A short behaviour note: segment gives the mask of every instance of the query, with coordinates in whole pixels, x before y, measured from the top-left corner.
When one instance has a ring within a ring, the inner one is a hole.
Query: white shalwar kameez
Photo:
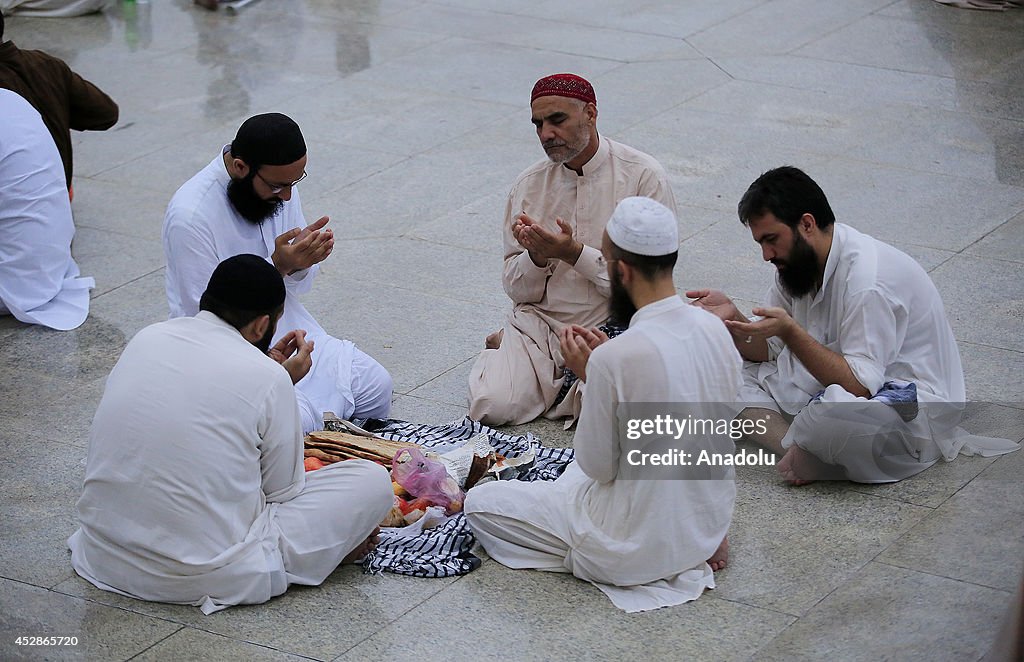
[[[595,584],[617,607],[632,612],[670,606],[696,599],[705,589],[714,587],[713,573],[707,563],[727,534],[736,497],[732,473],[719,480],[669,479],[624,479],[619,476],[622,456],[630,446],[620,434],[620,408],[623,403],[735,403],[741,384],[741,360],[727,331],[716,317],[673,296],[645,306],[634,315],[627,332],[595,349],[588,362],[586,395],[574,439],[575,459],[557,480],[550,482],[497,481],[474,487],[466,494],[465,511],[469,523],[488,554],[506,566],[570,573]]]
[[[598,151],[582,169],[582,175],[550,159],[539,161],[519,175],[508,196],[502,230],[504,253],[503,286],[514,306],[503,326],[501,347],[481,351],[469,374],[469,416],[490,425],[525,423],[542,415],[552,418],[575,417],[579,414],[581,383],[575,382],[561,403],[554,404],[564,382],[564,364],[557,335],[565,325],[578,324],[589,328],[605,323],[608,317],[609,278],[600,248],[603,231],[617,204],[625,197],[644,196],[657,200],[674,212],[676,202],[664,170],[652,156],[601,136]],[[553,258],[539,268],[511,233],[519,214],[525,213],[552,232],[560,232],[555,219],[562,218],[573,230],[574,238],[585,246],[574,266]]]
[[[75,230],[62,161],[55,144],[40,115],[25,99],[10,90],[0,89],[0,178],[4,189],[0,197],[0,314],[12,314],[22,322],[41,325],[58,330],[74,330],[86,320],[89,309],[89,291],[96,285],[92,278],[80,276],[79,268],[71,254],[71,245]]]
[[[363,542],[392,506],[393,498],[388,471],[370,461],[345,461],[305,474],[303,463],[303,444],[293,386],[285,371],[214,314],[203,311],[193,318],[178,318],[146,327],[130,341],[109,377],[92,426],[84,487],[76,509],[82,527],[68,539],[74,570],[97,587],[139,599],[199,606],[208,614],[232,605],[261,603],[284,592],[289,584],[319,585],[347,554]]]
[[[297,187],[292,189],[291,199],[284,202],[280,214],[254,225],[236,212],[226,193],[230,178],[221,154],[179,189],[169,204],[163,225],[162,238],[167,265],[165,280],[171,318],[195,315],[199,309],[199,301],[216,266],[225,259],[245,252],[269,259],[275,249],[275,238],[287,231],[306,226]],[[307,339],[314,341],[313,368],[295,387],[301,413],[303,433],[323,428],[323,412],[330,411],[342,418],[362,417],[386,418],[390,412],[393,383],[389,374],[378,362],[358,349],[352,342],[329,335],[303,306],[298,296],[311,290],[319,265],[284,277],[287,291],[284,313],[278,323],[274,341],[293,329],[305,329]]]
[[[1007,440],[971,435],[955,424],[966,395],[960,355],[939,294],[926,272],[908,255],[845,224],[835,223],[821,288],[812,295],[796,298],[787,294],[777,278],[767,294],[765,307],[781,307],[816,340],[844,357],[856,378],[870,394],[876,394],[888,382],[914,382],[920,409],[914,420],[904,421],[890,404],[854,396],[838,385],[823,386],[778,337],[769,338],[769,362],[746,362],[742,399],[748,405],[781,411],[795,418],[782,444],[786,449],[794,443],[828,465],[843,467],[848,478],[858,482],[891,482],[918,473],[940,459],[953,460],[958,453],[995,455],[1017,450],[1019,445]],[[812,404],[808,402],[824,390],[824,394]]]

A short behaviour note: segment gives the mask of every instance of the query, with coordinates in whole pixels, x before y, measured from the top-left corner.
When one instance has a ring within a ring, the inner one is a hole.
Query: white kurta
[[[627,196],[649,196],[675,211],[675,199],[663,169],[652,156],[601,136],[599,150],[583,168],[583,175],[545,158],[521,173],[508,195],[502,231],[504,251],[503,285],[514,306],[505,324],[501,348],[484,350],[478,357],[469,377],[470,416],[487,424],[524,423],[546,413],[553,418],[578,415],[577,385],[558,408],[550,410],[562,386],[564,365],[557,334],[564,325],[598,326],[607,320],[610,289],[606,266],[600,251],[603,231],[618,202]],[[571,225],[575,238],[585,245],[575,266],[555,259],[538,268],[511,232],[520,213],[525,213],[551,231],[557,233],[556,217]]]
[[[286,372],[215,315],[203,311],[193,318],[180,318],[146,327],[130,341],[109,377],[92,425],[84,488],[76,508],[81,527],[69,540],[73,568],[97,587],[141,599],[201,606],[205,614],[236,604],[261,603],[285,591],[289,583],[318,585],[334,570],[345,555],[365,539],[390,508],[393,500],[387,471],[371,462],[342,462],[305,476],[303,464],[303,444],[293,386]]]
[[[227,196],[226,188],[230,180],[222,156],[218,157],[178,190],[169,204],[163,225],[162,238],[167,266],[165,278],[171,317],[195,315],[199,308],[199,301],[216,266],[223,260],[238,254],[249,253],[269,259],[274,250],[276,237],[289,230],[306,226],[297,187],[293,188],[291,199],[285,202],[280,213],[258,225],[248,222],[236,212]],[[278,323],[274,341],[293,329],[303,329],[315,344],[312,369],[296,386],[304,432],[322,428],[322,414],[330,410],[344,419],[355,416],[386,418],[390,411],[392,381],[386,370],[348,341],[331,336],[317,322],[298,298],[310,290],[319,265],[284,277],[287,290],[284,313]]]
[[[831,248],[826,264],[822,286],[815,294],[798,298],[789,296],[775,279],[764,304],[783,308],[816,340],[844,357],[858,381],[873,395],[888,381],[915,382],[921,413],[905,426],[908,455],[922,463],[919,467],[909,466],[906,471],[922,470],[941,456],[951,461],[959,452],[1001,453],[1018,448],[1011,442],[969,435],[949,422],[950,416],[966,398],[960,355],[939,294],[926,272],[910,256],[845,224],[835,223]],[[885,481],[906,476],[871,475],[872,462],[856,457],[872,450],[871,444],[858,420],[882,422],[891,427],[897,418],[888,405],[855,397],[836,385],[830,386],[821,400],[836,408],[806,407],[809,400],[825,388],[778,338],[769,339],[770,361],[746,364],[747,385],[742,396],[751,403],[774,404],[791,416],[799,413],[782,444],[786,447],[795,442],[829,464],[858,465],[859,476],[853,479],[870,482]],[[836,424],[836,411],[852,425],[848,435]],[[853,407],[876,409],[877,415],[855,411]]]
[[[674,605],[697,598],[705,588],[714,588],[713,575],[707,563],[727,533],[735,499],[735,485],[730,472],[725,480],[622,479],[619,465],[628,448],[637,448],[619,435],[623,403],[735,403],[741,384],[741,361],[729,334],[717,318],[673,296],[643,307],[634,316],[627,331],[596,349],[587,365],[587,391],[574,440],[576,459],[559,479],[550,483],[509,481],[486,483],[470,490],[464,506],[468,522],[489,554],[508,567],[570,572],[597,585],[621,609],[636,611]]]
[[[71,244],[75,230],[62,162],[52,137],[38,112],[24,99],[12,91],[0,88],[0,180],[3,184],[0,208],[0,311],[12,314],[20,321],[61,330],[75,329],[85,321],[89,308],[89,290],[95,286],[93,278],[79,277],[79,268],[71,255]]]

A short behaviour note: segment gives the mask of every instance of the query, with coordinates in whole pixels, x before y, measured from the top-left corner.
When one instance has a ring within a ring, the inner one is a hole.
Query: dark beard
[[[782,287],[791,297],[798,298],[805,296],[810,293],[816,288],[819,268],[817,257],[814,251],[798,232],[794,230],[794,244],[786,258],[782,263],[785,267],[777,272]]]
[[[246,177],[239,179],[232,179],[227,185],[227,196],[237,212],[248,221],[257,225],[279,213],[283,206],[283,200],[275,197],[268,200],[264,200],[256,194],[252,184],[255,174],[255,170],[251,170]]]
[[[276,322],[269,325],[264,335],[258,340],[252,344],[260,350],[264,355],[268,354],[271,344],[271,342],[276,331]]]
[[[623,286],[617,269],[613,269],[610,278],[610,288],[609,311],[611,323],[617,326],[624,327],[628,326],[631,319],[637,310],[627,291]]]

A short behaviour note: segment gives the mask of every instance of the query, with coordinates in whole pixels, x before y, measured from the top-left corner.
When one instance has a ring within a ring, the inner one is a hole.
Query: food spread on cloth
[[[385,466],[391,472],[395,503],[392,509],[381,523],[381,527],[404,527],[417,522],[433,508],[431,521],[435,523],[462,510],[466,490],[481,482],[514,477],[516,467],[528,468],[533,457],[515,458],[511,461],[496,453],[484,434],[442,452],[428,451],[415,443],[382,439],[348,423],[344,431],[314,431],[304,438],[305,470],[312,471],[334,463],[351,459],[366,459]]]

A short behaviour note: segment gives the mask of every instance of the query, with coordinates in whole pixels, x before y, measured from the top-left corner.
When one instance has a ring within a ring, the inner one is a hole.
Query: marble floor
[[[543,156],[529,121],[528,92],[538,76],[566,70],[586,75],[597,87],[601,132],[653,154],[666,167],[680,205],[681,259],[675,274],[679,287],[718,285],[750,307],[760,299],[771,272],[734,213],[740,194],[761,171],[787,162],[802,167],[821,183],[840,219],[910,252],[930,273],[942,294],[961,350],[970,398],[983,403],[967,427],[1021,441],[1024,426],[1024,10],[996,13],[957,10],[926,0],[722,0],[547,2],[536,0],[260,0],[236,15],[202,11],[186,0],[119,3],[103,14],[70,19],[7,18],[6,38],[59,56],[118,100],[122,118],[112,131],[75,135],[75,257],[96,283],[89,320],[76,331],[61,333],[0,321],[0,659],[245,660],[697,659],[976,660],[986,655],[1024,567],[1024,452],[993,460],[963,457],[899,484],[873,487],[840,482],[791,489],[764,468],[740,469],[730,566],[718,575],[718,588],[691,604],[632,615],[617,611],[597,589],[572,577],[506,569],[492,560],[465,577],[445,581],[369,575],[345,566],[319,587],[295,589],[268,603],[204,616],[195,608],[139,602],[96,590],[72,572],[64,542],[76,527],[72,510],[83,476],[88,430],[106,375],[134,332],[167,316],[160,231],[165,206],[177,187],[212,159],[249,114],[281,110],[298,120],[309,146],[309,177],[300,185],[307,217],[330,214],[338,242],[306,304],[326,327],[376,357],[395,376],[395,416],[438,424],[463,417],[469,364],[510,306],[500,286],[502,200],[518,171]],[[14,645],[16,636],[78,636],[76,647],[35,649]],[[572,442],[555,423],[522,425],[555,446]]]

